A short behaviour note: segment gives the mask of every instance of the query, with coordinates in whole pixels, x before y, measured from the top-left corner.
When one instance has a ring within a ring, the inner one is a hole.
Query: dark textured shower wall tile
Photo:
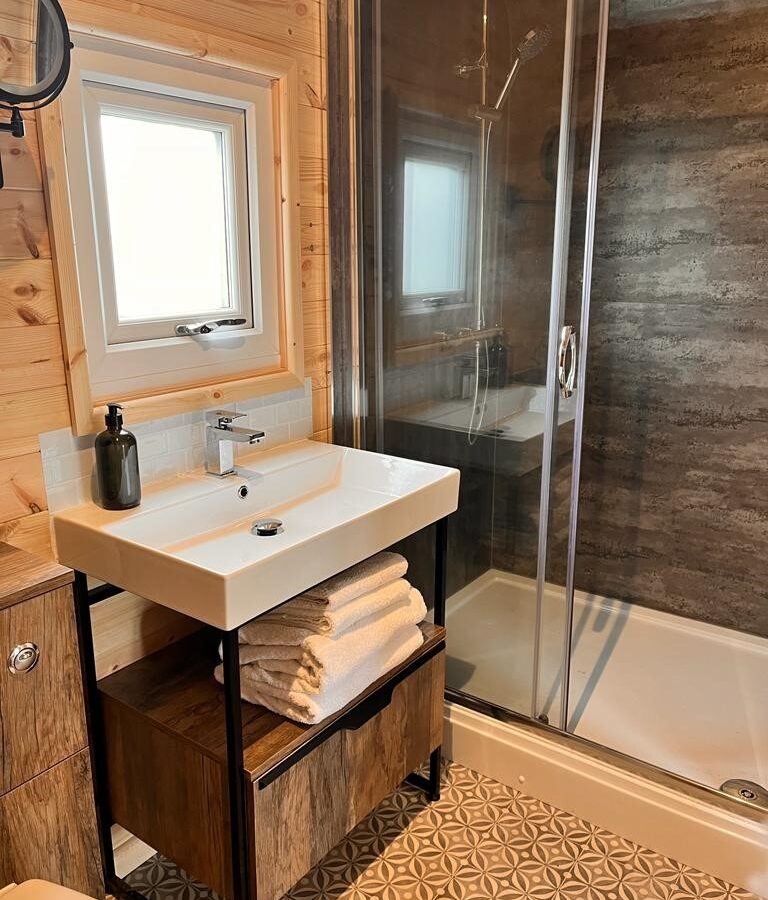
[[[765,90],[768,77],[765,67],[765,47],[768,31],[764,4],[755,1],[753,8],[733,14],[725,14],[612,29],[608,46],[608,72],[605,113],[606,121],[682,120],[730,115],[753,115],[768,112],[768,95]]]
[[[719,14],[613,30],[611,34],[588,369],[577,582],[584,589],[768,636],[768,301],[765,278],[768,267],[768,53],[768,10],[763,3],[734,15]]]

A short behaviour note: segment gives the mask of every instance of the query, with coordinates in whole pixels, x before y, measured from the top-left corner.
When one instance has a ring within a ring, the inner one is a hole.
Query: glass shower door
[[[449,526],[448,583],[448,688],[466,697],[525,716],[545,716],[558,725],[567,616],[567,572],[578,383],[568,385],[576,373],[583,271],[586,201],[598,40],[596,5],[590,0],[383,0],[360,4],[360,164],[363,444],[371,449],[457,467],[462,472],[460,505]],[[401,547],[411,564],[410,578],[428,593],[432,569],[432,536],[421,534]]]
[[[569,7],[572,61],[570,67],[572,73],[568,109],[564,103],[562,133],[568,135],[568,145],[560,144],[559,216],[556,230],[549,354],[553,362],[548,373],[547,408],[539,518],[539,556],[537,562],[537,620],[531,703],[534,717],[561,730],[568,727],[572,645],[579,482],[597,186],[609,4],[608,0],[587,0]]]

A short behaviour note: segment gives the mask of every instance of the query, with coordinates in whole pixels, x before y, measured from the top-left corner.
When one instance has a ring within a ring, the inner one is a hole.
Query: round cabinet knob
[[[14,675],[25,674],[35,668],[40,658],[40,651],[38,646],[30,641],[19,645],[13,648],[8,656],[7,663],[9,671]]]

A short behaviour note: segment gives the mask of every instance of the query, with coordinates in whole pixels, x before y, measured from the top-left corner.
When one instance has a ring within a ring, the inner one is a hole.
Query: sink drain
[[[251,533],[258,536],[273,536],[283,532],[284,530],[282,521],[278,519],[263,519],[254,522],[251,528]]]
[[[729,779],[721,785],[721,789],[724,793],[737,798],[743,801],[768,810],[768,790],[756,783],[743,779]]]

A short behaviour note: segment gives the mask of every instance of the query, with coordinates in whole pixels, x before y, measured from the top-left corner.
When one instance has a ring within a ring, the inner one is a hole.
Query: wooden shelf
[[[210,633],[198,632],[97,682],[103,701],[116,702],[147,719],[160,730],[185,741],[205,755],[221,764],[226,762],[223,688],[213,679],[213,670],[217,662],[216,647]],[[263,707],[243,702],[242,710],[245,771],[253,782],[305,745],[315,744],[343,718],[362,705],[386,684],[432,655],[445,641],[445,629],[424,622],[421,627],[425,637],[424,644],[408,659],[377,681],[340,711],[317,725],[305,726],[275,714]]]

